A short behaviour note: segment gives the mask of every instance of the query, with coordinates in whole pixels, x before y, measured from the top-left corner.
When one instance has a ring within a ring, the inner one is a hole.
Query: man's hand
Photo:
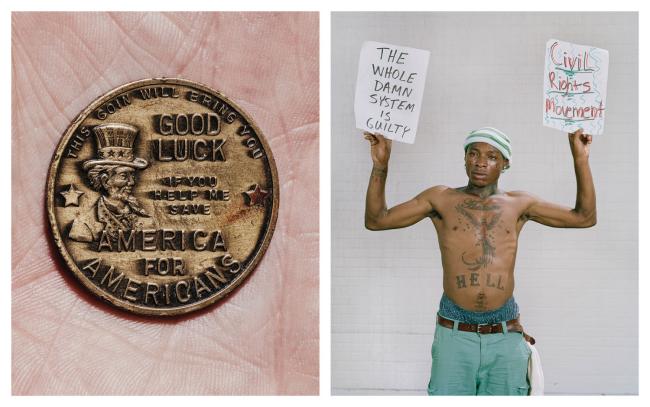
[[[592,140],[592,136],[588,134],[584,134],[582,129],[580,129],[575,132],[568,134],[571,150],[574,160],[577,161],[583,159],[588,159],[589,155],[589,151]]]
[[[364,138],[370,141],[371,147],[371,155],[373,163],[376,167],[387,168],[391,152],[392,140],[387,139],[378,133],[373,134],[368,132],[364,132]]]

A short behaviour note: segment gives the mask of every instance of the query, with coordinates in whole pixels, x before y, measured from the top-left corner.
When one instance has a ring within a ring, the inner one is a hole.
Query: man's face
[[[121,166],[114,169],[111,176],[105,181],[104,186],[110,198],[117,199],[125,201],[131,194],[131,190],[135,183],[135,172],[133,168]]]
[[[507,162],[502,155],[499,150],[488,144],[481,142],[477,142],[468,146],[465,156],[465,162],[466,172],[469,178],[471,184],[481,187],[496,183]]]

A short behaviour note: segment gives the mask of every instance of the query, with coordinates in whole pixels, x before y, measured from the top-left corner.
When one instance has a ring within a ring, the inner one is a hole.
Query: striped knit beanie
[[[510,167],[512,153],[510,141],[507,135],[497,129],[490,127],[485,127],[473,131],[466,137],[464,144],[464,150],[467,151],[468,146],[473,143],[479,142],[483,142],[493,146],[500,151],[505,159],[509,160],[509,164],[504,168],[506,169]]]

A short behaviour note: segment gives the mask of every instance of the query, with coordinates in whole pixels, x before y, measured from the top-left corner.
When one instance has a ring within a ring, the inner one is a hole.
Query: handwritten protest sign
[[[376,42],[368,41],[362,45],[360,56],[355,99],[355,116],[357,128],[371,132],[378,132],[390,139],[413,144],[416,135],[430,52],[423,50]]]
[[[544,98],[543,125],[568,132],[573,132],[581,128],[588,134],[598,135],[603,133],[606,105],[606,91],[609,55],[606,50],[588,46],[584,46],[552,39],[547,42],[546,49],[544,81]]]

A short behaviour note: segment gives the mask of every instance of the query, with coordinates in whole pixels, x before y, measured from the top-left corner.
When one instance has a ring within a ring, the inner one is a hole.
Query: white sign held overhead
[[[606,107],[606,94],[609,54],[606,50],[593,47],[574,44],[553,39],[547,41],[545,62],[544,87],[543,125],[567,132],[573,132],[581,128],[586,134],[599,135],[603,133]]]
[[[418,124],[430,52],[418,49],[376,42],[370,41],[363,43],[360,56],[354,106],[355,112],[356,128],[373,133],[379,133],[393,140],[409,143],[414,142]]]

